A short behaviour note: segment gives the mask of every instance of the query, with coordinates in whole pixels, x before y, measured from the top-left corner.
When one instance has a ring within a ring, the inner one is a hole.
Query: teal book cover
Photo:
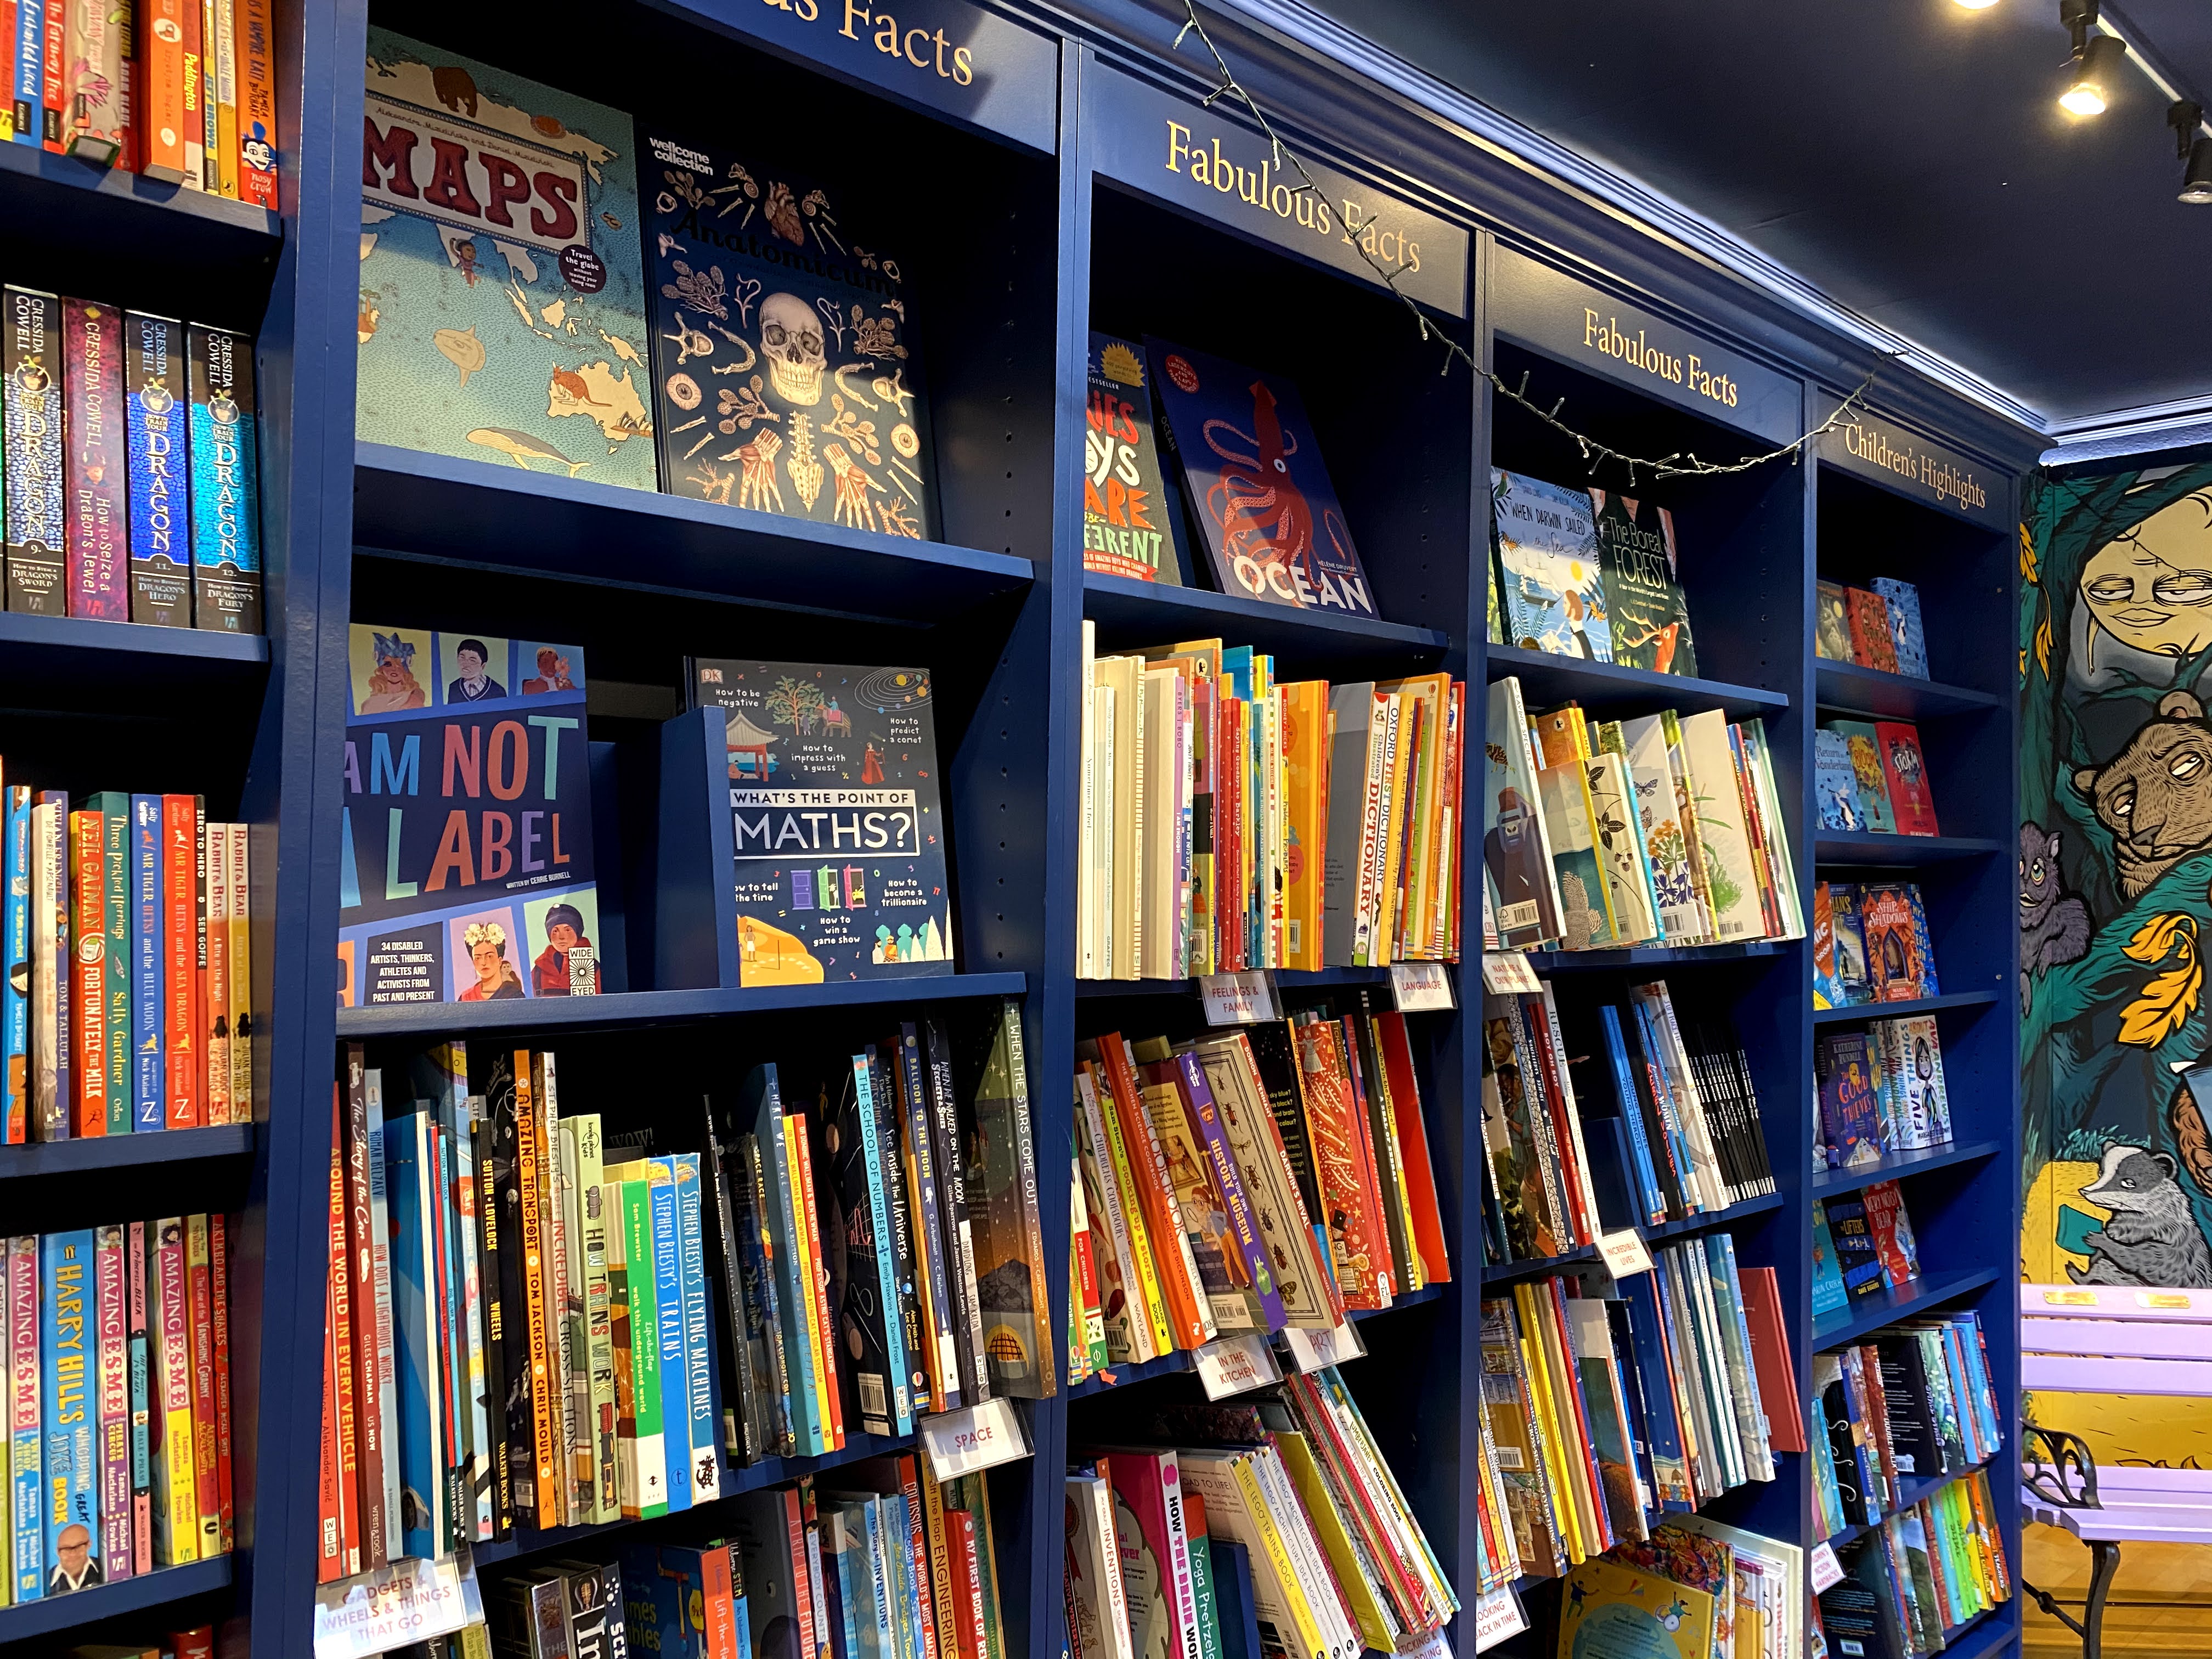
[[[1814,1200],[1814,1281],[1813,1285],[1814,1316],[1816,1322],[1847,1309],[1849,1300],[1822,1201]]]
[[[635,155],[630,117],[609,107],[374,27],[368,32],[358,336],[357,436],[364,441],[645,489],[656,488]]]

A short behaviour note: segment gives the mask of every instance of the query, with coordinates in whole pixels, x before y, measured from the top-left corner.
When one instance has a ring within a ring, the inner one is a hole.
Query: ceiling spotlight
[[[1963,9],[1972,10],[1985,9],[1996,3],[1996,0],[1955,0],[1956,3]]]
[[[2069,71],[2066,85],[2058,100],[2061,107],[2078,118],[2103,113],[2110,100],[2110,89],[2127,50],[2124,43],[2113,36],[2100,34],[2087,41]]]
[[[2191,145],[2179,200],[2188,204],[2212,205],[2212,137],[2199,137]]]

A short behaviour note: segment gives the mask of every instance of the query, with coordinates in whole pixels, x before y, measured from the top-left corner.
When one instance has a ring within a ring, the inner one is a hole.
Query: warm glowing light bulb
[[[1955,0],[1956,3],[1965,9],[1984,9],[1996,3],[1996,0]]]
[[[2066,90],[2058,100],[2061,107],[2075,116],[2084,117],[2102,114],[2107,106],[2103,89],[2094,81],[2083,80]]]

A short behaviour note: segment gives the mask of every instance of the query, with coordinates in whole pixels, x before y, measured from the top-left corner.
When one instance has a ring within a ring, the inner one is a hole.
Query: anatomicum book
[[[358,340],[357,436],[366,441],[642,489],[655,486],[632,121],[624,113],[372,26],[368,37]]]
[[[690,707],[721,708],[726,722],[740,984],[746,987],[948,975],[956,971],[931,683],[927,670],[697,659],[686,665]]]
[[[1168,435],[1172,439],[1196,533],[1205,543],[1220,591],[1249,600],[1375,619],[1379,612],[1296,385],[1285,379],[1149,337],[1145,341]]]
[[[582,650],[549,642],[377,624],[350,628],[339,949],[341,1006],[510,1000],[587,993],[597,985],[599,920],[593,870]]]
[[[847,196],[728,147],[706,148],[648,131],[644,140],[653,362],[661,488],[669,494],[917,539],[932,533],[935,488],[927,413],[902,268],[864,217],[842,213]]]

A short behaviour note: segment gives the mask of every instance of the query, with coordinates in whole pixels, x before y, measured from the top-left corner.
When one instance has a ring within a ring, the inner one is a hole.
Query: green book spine
[[[668,1512],[662,1397],[659,1328],[657,1307],[650,1182],[643,1178],[623,1182],[623,1218],[630,1306],[630,1325],[640,1518],[657,1516]]]

